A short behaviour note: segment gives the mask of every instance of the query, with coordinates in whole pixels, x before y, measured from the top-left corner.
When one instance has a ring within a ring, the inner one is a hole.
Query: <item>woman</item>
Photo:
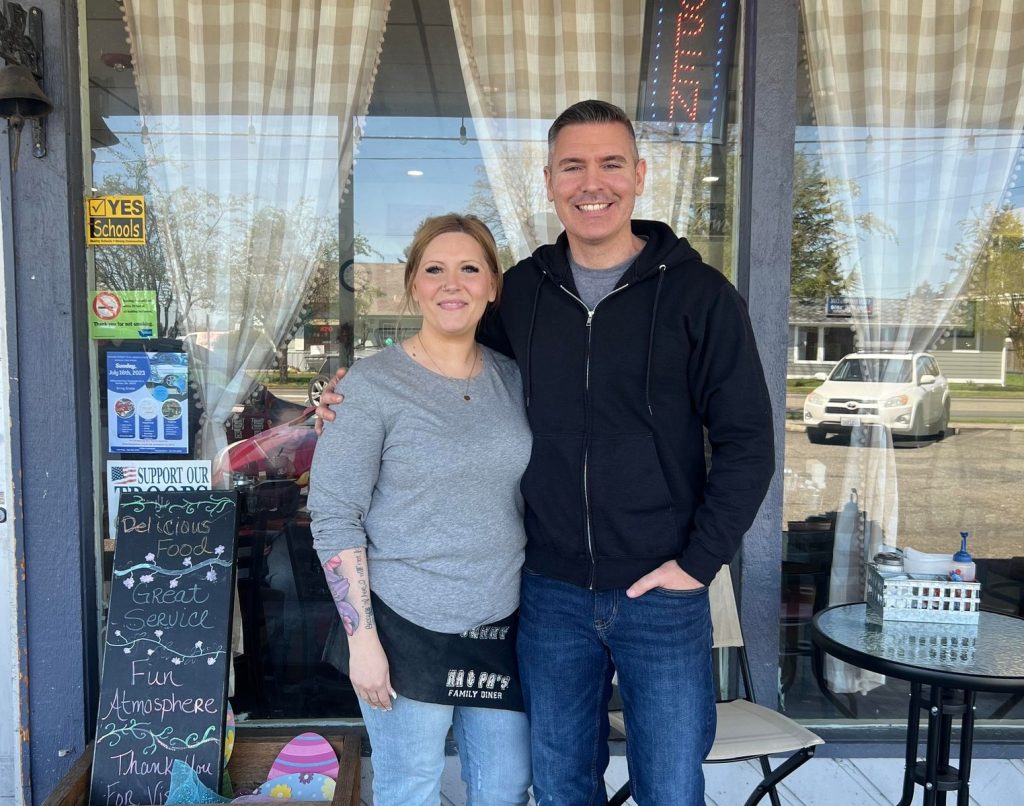
[[[528,730],[515,669],[515,622],[525,541],[518,484],[530,456],[531,436],[523,408],[520,376],[514,362],[476,343],[475,333],[483,312],[500,297],[502,276],[492,235],[477,218],[451,214],[426,220],[415,236],[405,268],[406,296],[422,313],[422,327],[415,336],[355,364],[338,387],[345,399],[319,439],[312,465],[309,504],[316,547],[348,637],[349,677],[358,696],[373,750],[374,801],[378,806],[438,804],[447,730],[454,727],[470,804],[527,804],[530,779]]]

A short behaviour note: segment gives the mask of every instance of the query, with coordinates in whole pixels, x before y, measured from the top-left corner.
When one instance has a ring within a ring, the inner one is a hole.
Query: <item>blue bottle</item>
[[[967,551],[967,541],[970,533],[966,531],[960,531],[961,543],[961,547],[952,557],[953,562],[957,564],[955,571],[961,579],[957,581],[973,582],[976,578],[976,567],[973,561],[972,555]]]
[[[953,556],[953,560],[956,562],[968,563],[973,562],[972,556],[967,550],[967,542],[969,535],[969,531],[960,531],[961,547]]]

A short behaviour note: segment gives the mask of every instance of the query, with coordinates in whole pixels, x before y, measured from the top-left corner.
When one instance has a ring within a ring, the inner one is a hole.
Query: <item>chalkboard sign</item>
[[[205,784],[218,791],[220,785],[234,581],[236,502],[234,492],[198,491],[126,493],[121,495],[107,621],[90,799],[92,806],[126,806],[130,804],[163,804],[167,798],[171,767],[176,758],[189,764]]]

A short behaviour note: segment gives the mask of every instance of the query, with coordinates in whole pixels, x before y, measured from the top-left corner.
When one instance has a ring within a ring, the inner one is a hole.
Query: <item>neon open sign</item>
[[[646,80],[641,99],[640,120],[690,124],[697,128],[711,128],[707,135],[716,140],[722,138],[730,58],[737,25],[739,0],[654,0],[652,12],[648,18],[645,45]]]

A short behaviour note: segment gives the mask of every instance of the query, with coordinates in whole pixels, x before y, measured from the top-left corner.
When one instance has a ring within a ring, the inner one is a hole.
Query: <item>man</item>
[[[606,803],[603,775],[608,763],[607,707],[616,671],[627,729],[627,760],[637,803],[682,806],[704,804],[702,766],[716,730],[707,587],[721,566],[732,559],[764,496],[774,468],[771,409],[745,304],[733,287],[665,224],[631,219],[636,197],[643,192],[646,166],[638,155],[632,123],[620,108],[593,99],[570,106],[551,124],[546,190],[565,229],[556,244],[543,246],[507,273],[499,313],[483,324],[479,340],[514,357],[520,366],[534,441],[532,457],[521,483],[528,543],[522,586],[518,653],[531,734],[536,803],[587,806]],[[710,470],[705,465],[704,430],[712,449]]]

